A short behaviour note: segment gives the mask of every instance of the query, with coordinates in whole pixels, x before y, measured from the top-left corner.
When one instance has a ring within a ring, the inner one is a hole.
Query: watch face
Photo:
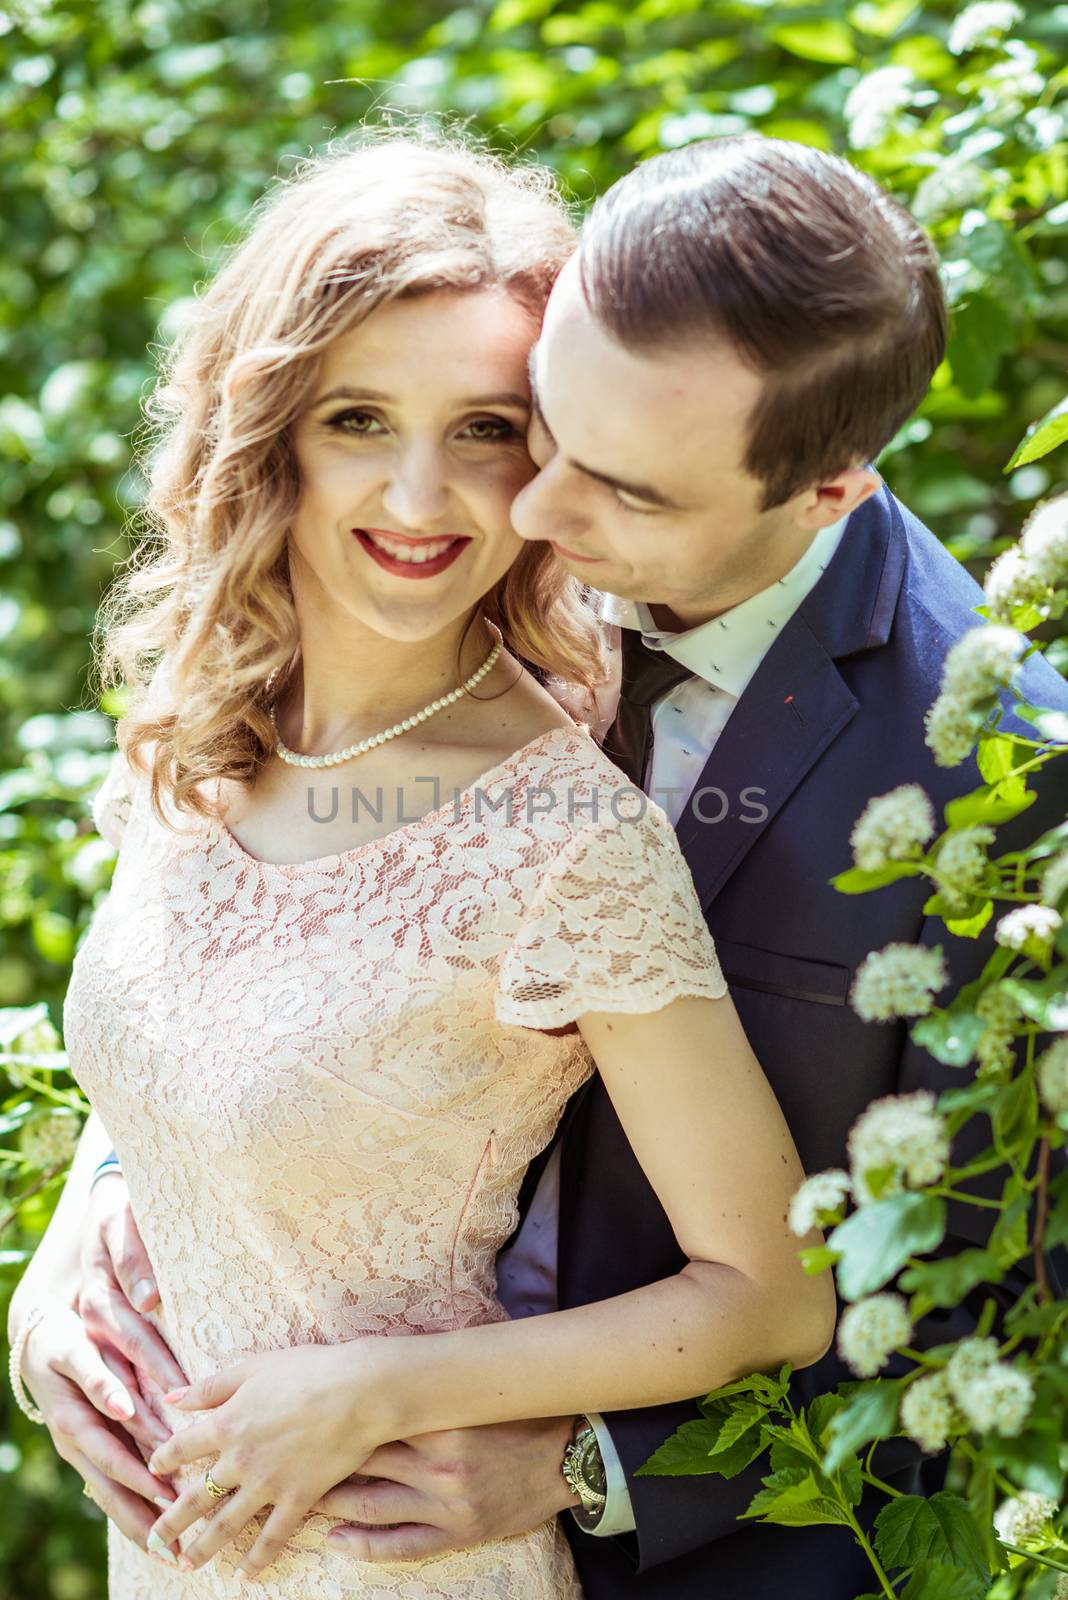
[[[578,1451],[577,1464],[578,1473],[584,1483],[595,1493],[601,1496],[606,1494],[606,1475],[603,1461],[595,1434],[591,1431],[585,1438]]]

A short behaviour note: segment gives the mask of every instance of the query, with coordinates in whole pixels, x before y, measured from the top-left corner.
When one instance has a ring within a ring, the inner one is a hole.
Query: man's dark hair
[[[803,144],[753,133],[703,141],[651,158],[618,182],[596,203],[581,235],[579,260],[582,289],[593,315],[624,346],[638,352],[692,347],[696,336],[724,339],[766,382],[750,417],[744,468],[764,485],[764,511],[856,464],[873,461],[919,404],[945,351],[947,317],[935,247],[906,209],[845,159]]]

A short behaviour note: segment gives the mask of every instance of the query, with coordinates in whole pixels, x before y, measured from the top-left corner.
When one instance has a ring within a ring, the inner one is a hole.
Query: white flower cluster
[[[927,223],[980,205],[986,197],[991,181],[988,173],[974,163],[946,161],[922,179],[912,197],[910,209],[917,220]]]
[[[813,1227],[823,1226],[825,1218],[835,1217],[850,1192],[850,1181],[847,1173],[840,1169],[830,1169],[807,1177],[792,1197],[788,1215],[788,1226],[797,1237],[804,1237]]]
[[[989,1338],[973,1338],[962,1341],[950,1359],[946,1371],[950,1391],[970,1427],[980,1432],[992,1431],[1008,1438],[1018,1434],[1027,1418],[1034,1400],[1034,1388],[1031,1380],[1024,1371],[997,1360],[997,1342]]]
[[[1062,920],[1058,912],[1045,905],[1027,904],[1015,908],[1000,919],[995,928],[995,941],[1001,946],[1019,952],[1030,950],[1040,952],[1048,949],[1061,925]]]
[[[1051,859],[1044,870],[1040,885],[1040,898],[1045,905],[1058,909],[1068,892],[1068,850],[1060,852]]]
[[[859,1204],[877,1198],[867,1180],[869,1174],[879,1172],[885,1179],[879,1190],[879,1198],[934,1183],[942,1176],[949,1154],[949,1145],[944,1122],[937,1110],[934,1093],[920,1090],[908,1095],[882,1097],[873,1101],[854,1123],[847,1140],[854,1196]]]
[[[976,1003],[975,1012],[987,1024],[976,1043],[977,1073],[980,1077],[995,1077],[1010,1074],[1015,1064],[1014,1046],[1017,1028],[1023,1020],[1018,1004],[998,985],[994,985],[983,993]]]
[[[1007,0],[978,0],[955,17],[949,38],[949,49],[956,56],[986,45],[996,45],[1023,17],[1023,9]]]
[[[927,743],[940,766],[958,766],[971,751],[998,692],[1012,682],[1020,656],[1027,646],[1027,639],[1011,627],[991,624],[970,629],[952,646],[945,660],[940,693],[926,714]]]
[[[914,1379],[903,1392],[900,1408],[900,1420],[903,1431],[929,1453],[941,1451],[947,1443],[951,1433],[964,1431],[966,1424],[954,1405],[945,1370]]]
[[[871,1376],[884,1366],[892,1353],[901,1346],[908,1344],[912,1331],[906,1303],[901,1296],[893,1293],[881,1293],[871,1295],[848,1307],[840,1319],[838,1330],[838,1351],[843,1361],[862,1378]]]
[[[1047,597],[1048,587],[1029,563],[1018,545],[1014,545],[997,557],[987,572],[983,585],[986,598],[995,621],[1011,623],[1014,608],[1028,604],[1036,604]]]
[[[876,871],[893,861],[915,859],[935,831],[935,819],[930,800],[921,786],[908,783],[870,801],[854,826],[850,839],[856,866],[866,871]]]
[[[933,997],[947,982],[945,963],[940,951],[903,943],[892,943],[866,957],[857,971],[850,994],[850,1003],[859,1016],[865,1021],[886,1021],[901,1017],[925,1015],[932,1009]]]
[[[1003,120],[1022,115],[1044,91],[1045,83],[1042,74],[1038,71],[1039,55],[1031,46],[1018,39],[1004,42],[1003,49],[1007,59],[998,63],[983,75],[980,86],[977,109],[992,119]]]
[[[32,1165],[42,1170],[69,1162],[73,1157],[81,1133],[81,1120],[74,1111],[59,1110],[49,1115],[35,1118],[22,1126],[19,1137],[19,1149]]]
[[[1025,558],[1040,577],[1052,588],[1056,589],[1068,582],[1068,492],[1053,499],[1041,502],[1035,507],[1025,523],[1021,535],[1020,546]]]
[[[1040,1095],[1046,1107],[1054,1116],[1061,1117],[1068,1114],[1068,1035],[1062,1035],[1039,1057],[1037,1065],[1037,1077]]]
[[[1059,1511],[1058,1501],[1035,1491],[1022,1491],[1019,1495],[1003,1501],[994,1514],[994,1525],[1000,1539],[1016,1545],[1022,1545],[1029,1541],[1049,1542],[1050,1524]]]
[[[936,867],[940,880],[940,891],[953,909],[962,910],[966,904],[968,896],[977,890],[988,870],[987,847],[995,840],[995,831],[988,826],[976,825],[951,831],[940,846],[937,854]]]
[[[1068,1574],[1062,1574],[1058,1577],[1053,1600],[1068,1600]]]
[[[910,105],[914,89],[913,75],[909,69],[901,66],[885,66],[866,74],[852,89],[845,103],[844,114],[848,127],[849,142],[855,148],[867,148],[881,143],[894,126],[901,112]]]
[[[1051,599],[1051,592],[1068,587],[1068,493],[1038,504],[1025,523],[1019,542],[996,559],[984,579],[984,591],[992,613],[999,622],[1010,623],[1013,607],[1029,603],[1039,604]]]

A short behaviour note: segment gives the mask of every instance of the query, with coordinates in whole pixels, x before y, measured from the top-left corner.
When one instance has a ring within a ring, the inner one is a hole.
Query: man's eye
[[[623,491],[613,488],[612,493],[617,504],[620,508],[632,513],[640,515],[655,515],[657,508],[634,503],[625,497]]]
[[[468,425],[472,435],[478,442],[489,442],[499,439],[509,439],[517,437],[517,431],[509,422],[501,418],[484,418],[475,420]]]

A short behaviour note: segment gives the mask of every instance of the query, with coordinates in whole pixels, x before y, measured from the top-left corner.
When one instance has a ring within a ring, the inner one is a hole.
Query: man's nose
[[[406,528],[414,530],[428,528],[444,514],[448,504],[448,479],[446,466],[440,451],[428,446],[413,445],[395,457],[394,468],[382,493],[382,503],[389,515]]]
[[[574,512],[568,513],[568,498],[562,491],[559,471],[556,464],[558,458],[554,456],[519,492],[511,506],[510,519],[514,530],[521,538],[532,541],[558,540],[565,527],[574,524]]]

